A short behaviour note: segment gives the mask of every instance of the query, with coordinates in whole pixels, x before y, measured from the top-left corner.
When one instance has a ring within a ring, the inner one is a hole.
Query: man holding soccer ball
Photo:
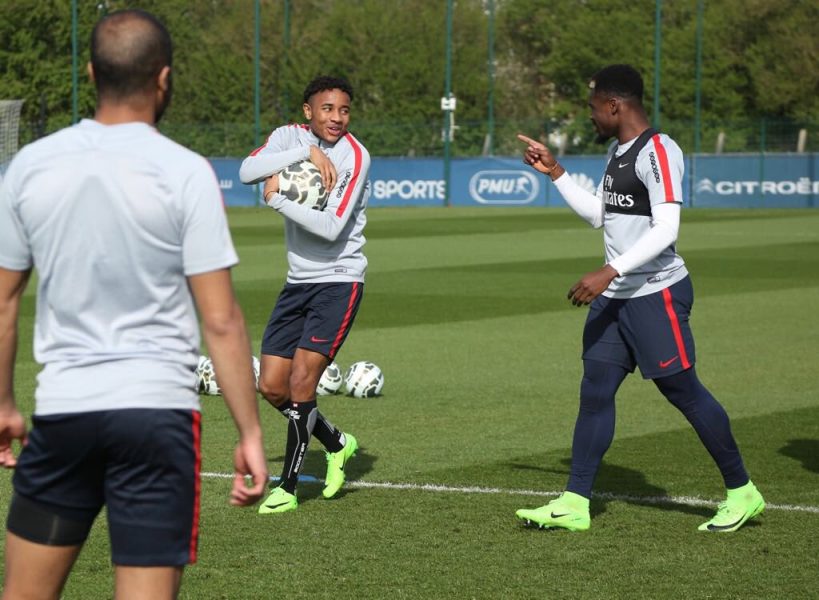
[[[365,214],[369,193],[368,175],[370,160],[368,151],[348,130],[353,89],[345,79],[323,76],[310,81],[303,94],[303,112],[309,124],[282,126],[273,131],[264,145],[254,151],[244,160],[240,170],[240,179],[247,185],[264,181],[264,202],[285,218],[285,233],[289,268],[286,283],[272,312],[262,340],[259,388],[263,396],[289,420],[284,463],[279,486],[273,489],[258,511],[263,514],[288,512],[297,508],[296,485],[311,436],[316,437],[327,449],[327,473],[322,496],[332,499],[344,483],[346,463],[357,449],[357,441],[352,435],[343,433],[326,420],[317,408],[316,388],[323,371],[336,355],[350,330],[361,301],[367,261],[363,253]],[[290,165],[309,159],[319,170],[328,198],[323,210],[293,201],[279,192],[279,174]]]
[[[606,172],[595,196],[577,185],[544,145],[521,134],[517,137],[527,145],[523,162],[549,176],[571,208],[595,228],[603,227],[607,265],[581,278],[567,293],[574,306],[591,305],[583,333],[583,376],[580,388],[580,408],[574,431],[570,477],[563,495],[541,508],[517,510],[518,518],[545,527],[584,531],[590,527],[589,500],[597,470],[614,436],[616,391],[627,375],[638,365],[644,378],[653,380],[658,389],[688,419],[717,465],[728,490],[726,502],[721,503],[715,516],[698,528],[703,531],[732,532],[763,511],[765,502],[747,474],[724,409],[699,380],[695,371],[694,340],[688,321],[693,301],[693,289],[684,261],[675,251],[682,199],[683,154],[672,138],[651,129],[642,103],[643,83],[639,72],[627,65],[611,65],[599,71],[589,83],[591,118],[601,142],[616,137],[608,152]]]

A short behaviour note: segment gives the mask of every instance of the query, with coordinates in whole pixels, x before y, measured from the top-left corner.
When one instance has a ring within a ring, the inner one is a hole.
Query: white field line
[[[550,497],[557,497],[562,491],[552,491],[494,488],[474,486],[457,487],[433,484],[396,483],[349,480],[344,484],[350,488],[372,489],[404,490],[447,493],[474,494],[493,494]],[[649,505],[679,505],[716,507],[719,501],[687,496],[645,496],[618,494],[606,492],[594,492],[595,497],[610,500],[623,501]],[[766,503],[766,509],[819,514],[819,506],[810,506]],[[202,474],[202,478],[232,478],[233,474],[208,472]],[[304,483],[319,481],[313,478]]]

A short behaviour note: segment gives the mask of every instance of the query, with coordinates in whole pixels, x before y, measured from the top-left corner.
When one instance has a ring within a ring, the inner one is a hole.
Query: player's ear
[[[170,88],[170,74],[171,70],[170,66],[166,66],[161,69],[157,77],[158,89],[165,93],[167,93]]]
[[[89,61],[86,68],[89,79],[92,84],[95,84],[95,76],[93,66],[91,62]]]
[[[308,121],[312,119],[312,110],[309,104],[304,102],[303,106],[303,110],[304,114],[305,117]]]

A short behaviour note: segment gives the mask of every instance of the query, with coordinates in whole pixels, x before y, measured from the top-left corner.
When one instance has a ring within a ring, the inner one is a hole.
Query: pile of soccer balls
[[[221,390],[217,382],[212,360],[206,356],[200,356],[196,372],[196,388],[199,394],[212,395],[221,395]],[[258,390],[260,370],[260,362],[258,358],[254,356],[252,358],[252,364],[255,377],[256,389]]]
[[[325,370],[320,379],[316,391],[319,396],[327,396],[339,393],[343,385],[346,394],[358,398],[368,398],[380,395],[384,385],[384,375],[380,368],[372,362],[366,361],[360,361],[352,364],[342,376],[342,369],[336,362],[332,362]]]
[[[380,368],[372,362],[366,361],[355,362],[343,374],[341,368],[334,360],[325,370],[320,379],[316,391],[318,396],[328,396],[340,393],[343,385],[346,394],[358,398],[368,398],[380,395],[384,385],[384,375]],[[221,390],[217,382],[212,360],[206,356],[200,356],[198,366],[196,370],[196,388],[198,393],[208,395],[221,395]],[[252,357],[257,390],[259,381],[260,365],[259,358]]]

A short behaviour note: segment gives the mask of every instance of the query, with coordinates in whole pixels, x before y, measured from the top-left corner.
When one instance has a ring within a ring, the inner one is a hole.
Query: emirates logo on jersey
[[[629,208],[633,207],[635,203],[632,194],[624,194],[613,192],[611,190],[615,181],[612,176],[607,173],[604,179],[603,199],[607,205],[616,206],[622,208]]]

